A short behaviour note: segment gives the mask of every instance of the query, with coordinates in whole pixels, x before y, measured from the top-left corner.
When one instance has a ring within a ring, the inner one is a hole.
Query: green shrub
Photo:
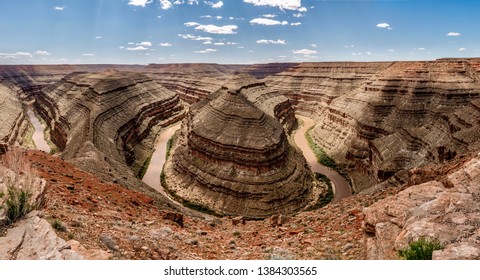
[[[9,187],[7,191],[7,198],[4,203],[4,207],[6,212],[6,223],[11,224],[18,220],[24,216],[34,208],[30,205],[29,200],[31,196],[31,192],[13,187]]]
[[[408,248],[399,251],[400,257],[405,260],[432,260],[432,255],[434,250],[440,250],[444,248],[439,241],[421,238],[416,241],[410,243]]]
[[[52,222],[52,227],[56,230],[63,232],[67,232],[67,228],[66,227],[60,220],[56,219]]]

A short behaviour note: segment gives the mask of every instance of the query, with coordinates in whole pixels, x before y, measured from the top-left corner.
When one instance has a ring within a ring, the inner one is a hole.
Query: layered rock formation
[[[261,218],[277,213],[290,213],[300,210],[312,201],[313,179],[304,159],[299,152],[289,145],[283,126],[275,119],[276,112],[273,100],[267,97],[262,100],[263,83],[253,84],[244,78],[232,81],[204,100],[192,105],[186,119],[182,125],[181,133],[172,156],[165,168],[167,178],[165,186],[182,199],[225,215],[241,215],[251,218]],[[285,98],[276,103],[281,107]]]
[[[314,118],[318,123],[313,132],[314,140],[328,152],[334,159],[350,168],[350,175],[354,179],[357,192],[396,175],[394,180],[402,182],[404,174],[397,172],[432,162],[442,162],[462,153],[479,149],[480,129],[480,99],[479,60],[471,60],[442,60],[427,62],[361,63],[314,63],[302,64],[285,72],[267,79],[267,84],[284,93],[295,101],[297,110]]]
[[[369,259],[398,259],[398,250],[407,248],[408,244],[422,237],[432,240],[437,240],[445,246],[443,250],[434,251],[433,259],[480,259],[480,246],[478,242],[480,234],[480,154],[467,162],[459,169],[443,178],[410,187],[394,196],[381,200],[364,210],[365,218],[364,225],[367,236],[367,254]]]
[[[2,122],[0,126],[0,151],[5,150],[9,146],[20,145],[24,143],[24,138],[27,133],[29,126],[29,122],[25,112],[24,111],[21,103],[16,96],[16,91],[7,83],[0,82],[0,114]]]
[[[136,173],[150,154],[158,130],[182,119],[184,114],[184,109],[179,100],[178,96],[162,87],[143,74],[109,70],[104,72],[91,74],[75,73],[68,76],[51,86],[46,87],[37,97],[36,108],[48,125],[52,141],[61,149],[63,158],[74,161],[78,165],[97,174],[107,175],[120,181],[132,175],[132,171]]]

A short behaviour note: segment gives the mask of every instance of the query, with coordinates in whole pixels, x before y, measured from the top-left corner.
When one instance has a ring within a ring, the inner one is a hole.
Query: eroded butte
[[[285,97],[275,101],[264,98],[254,99],[261,96],[249,93],[265,92],[265,86],[261,83],[252,83],[248,79],[232,81],[205,99],[191,106],[183,125],[171,161],[166,165],[165,174],[167,178],[165,187],[183,199],[223,215],[244,216],[250,218],[262,218],[275,214],[288,214],[299,211],[314,200],[313,194],[314,180],[301,153],[290,145],[283,127],[275,115],[281,119],[289,129],[294,119],[286,120],[276,107],[284,108]],[[263,106],[270,114],[260,110]],[[260,105],[255,105],[256,100]]]

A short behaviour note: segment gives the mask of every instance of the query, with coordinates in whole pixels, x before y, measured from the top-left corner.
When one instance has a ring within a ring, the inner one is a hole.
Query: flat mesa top
[[[103,94],[114,91],[118,89],[124,88],[135,85],[139,83],[145,82],[152,81],[152,79],[141,73],[119,71],[115,70],[108,70],[98,73],[74,73],[68,76],[67,80],[74,83],[79,86],[83,86],[92,88],[97,94]]]

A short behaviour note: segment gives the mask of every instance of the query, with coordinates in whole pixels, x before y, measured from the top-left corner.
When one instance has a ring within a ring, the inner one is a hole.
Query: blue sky
[[[430,60],[446,57],[480,57],[480,0],[415,0],[411,1],[323,0],[140,0],[0,0],[0,64],[117,63],[137,64],[203,62],[226,63],[250,63],[316,61],[375,61],[398,60]]]

